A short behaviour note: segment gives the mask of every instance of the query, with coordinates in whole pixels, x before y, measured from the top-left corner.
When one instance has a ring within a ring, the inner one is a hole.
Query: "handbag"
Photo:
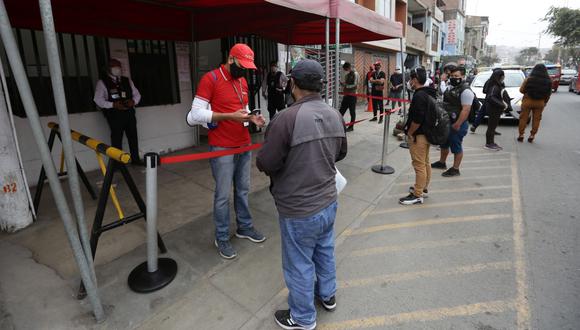
[[[342,190],[346,187],[347,183],[347,181],[346,179],[336,167],[335,166],[336,173],[335,178],[336,184],[337,194],[340,194]]]

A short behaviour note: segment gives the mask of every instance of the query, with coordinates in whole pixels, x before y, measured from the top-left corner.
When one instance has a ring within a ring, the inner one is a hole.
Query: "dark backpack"
[[[443,106],[442,102],[438,102],[434,97],[428,95],[428,104],[424,122],[422,128],[427,140],[434,145],[441,145],[447,142],[451,126],[449,114],[448,113]]]

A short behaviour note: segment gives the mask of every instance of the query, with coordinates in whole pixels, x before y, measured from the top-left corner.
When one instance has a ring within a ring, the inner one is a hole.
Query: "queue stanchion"
[[[384,121],[383,144],[383,149],[382,151],[381,164],[372,166],[372,171],[376,173],[383,174],[392,174],[395,172],[394,168],[390,166],[385,164],[386,159],[388,151],[388,141],[390,122],[390,116],[392,112],[385,111],[384,116],[385,116]]]
[[[148,153],[145,155],[146,167],[146,199],[147,243],[147,261],[137,266],[130,274],[128,280],[129,287],[135,292],[146,293],[156,291],[166,286],[174,280],[178,269],[177,264],[173,259],[167,258],[158,258],[157,211],[157,204],[158,200],[157,195],[157,167],[160,165],[158,153]]]

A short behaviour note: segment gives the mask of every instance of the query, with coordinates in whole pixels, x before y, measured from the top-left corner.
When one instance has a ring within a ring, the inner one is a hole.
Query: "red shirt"
[[[245,78],[233,79],[227,69],[222,65],[220,68],[210,71],[203,76],[199,83],[196,96],[209,102],[211,106],[211,111],[219,113],[232,113],[241,109],[245,109],[248,103],[248,87]],[[249,145],[251,141],[248,128],[239,122],[227,120],[218,122],[217,127],[209,130],[209,145],[220,147],[237,147]]]

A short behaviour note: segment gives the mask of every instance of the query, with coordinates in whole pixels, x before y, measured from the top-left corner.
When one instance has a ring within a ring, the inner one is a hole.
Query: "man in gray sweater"
[[[336,308],[336,272],[334,252],[334,234],[333,230],[337,207],[337,193],[335,179],[336,172],[335,163],[346,156],[347,144],[343,118],[339,112],[325,104],[320,95],[324,76],[322,67],[318,62],[311,60],[302,60],[294,66],[290,79],[292,94],[296,102],[290,107],[279,113],[270,123],[266,132],[264,144],[257,157],[257,167],[271,178],[270,190],[274,198],[279,214],[282,244],[282,260],[284,276],[289,292],[288,302],[290,309],[277,311],[275,315],[276,322],[284,329],[314,329],[316,325],[316,311],[314,303],[316,297],[327,311]]]

